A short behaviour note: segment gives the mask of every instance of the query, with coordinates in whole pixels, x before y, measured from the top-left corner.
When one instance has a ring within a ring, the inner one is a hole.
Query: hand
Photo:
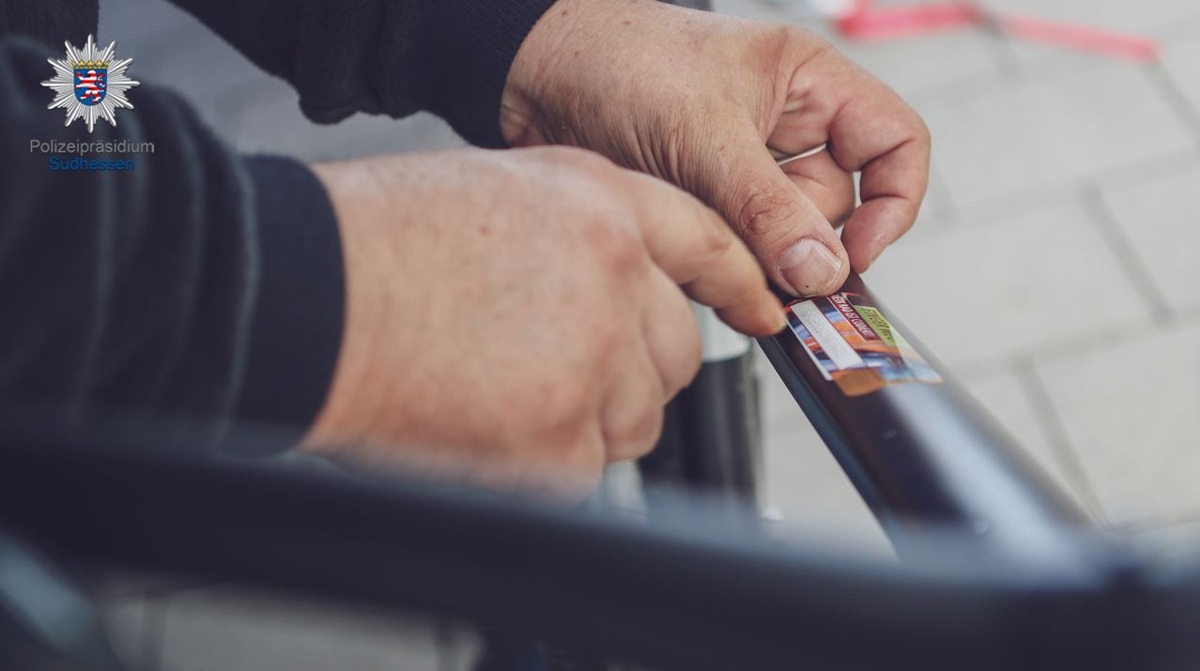
[[[930,137],[920,117],[886,86],[848,60],[823,39],[802,29],[742,20],[673,7],[651,0],[559,0],[531,31],[512,66],[503,99],[501,130],[513,146],[553,143],[581,146],[603,153],[621,165],[656,175],[685,188],[715,208],[744,239],[774,283],[799,295],[827,294],[839,288],[851,267],[861,272],[914,222],[927,185]],[[796,154],[828,142],[829,151],[778,167],[774,157]],[[856,209],[852,173],[861,171],[861,206]],[[840,240],[833,227],[848,219]]]
[[[651,449],[661,429],[663,405],[699,370],[701,343],[685,294],[716,309],[729,324],[749,334],[771,334],[784,326],[783,312],[751,255],[712,210],[670,184],[618,167],[600,156],[574,148],[493,152],[475,150],[406,157],[387,157],[315,167],[329,192],[340,223],[346,265],[348,305],[342,348],[330,394],[304,450],[365,466],[396,464],[443,477],[463,478],[498,488],[577,495],[592,488],[606,462],[637,457]]]

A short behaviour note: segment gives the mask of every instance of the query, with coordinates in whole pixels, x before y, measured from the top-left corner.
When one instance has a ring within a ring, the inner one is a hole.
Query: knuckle
[[[558,441],[577,435],[592,418],[594,413],[591,395],[584,385],[568,376],[563,376],[560,382],[545,385],[542,389],[540,403],[535,404],[533,418],[539,427],[537,433],[545,435],[550,441]]]
[[[674,320],[679,326],[672,331],[670,341],[658,350],[660,354],[658,364],[663,372],[663,390],[667,398],[672,397],[691,382],[699,372],[702,365],[703,355],[703,341],[691,307],[686,298],[679,294],[678,317]]]
[[[913,136],[916,143],[925,153],[929,152],[932,146],[932,135],[927,123],[922,116],[914,110],[913,113],[914,134]]]
[[[697,228],[697,241],[700,253],[710,258],[718,258],[727,252],[735,244],[735,239],[727,224],[711,213],[706,211],[701,213],[700,219],[701,223]]]
[[[796,196],[784,190],[777,188],[773,182],[767,184],[765,180],[745,182],[735,193],[745,194],[743,202],[735,211],[734,225],[739,234],[744,238],[768,243],[776,239],[781,239],[787,235],[786,223],[797,209]]]
[[[927,154],[934,144],[934,133],[930,132],[929,127],[922,115],[917,114],[917,121],[918,134],[917,138]]]
[[[612,214],[606,213],[596,218],[592,225],[586,227],[584,234],[587,244],[605,271],[619,276],[627,274],[641,267],[646,262],[644,246],[638,231]]]
[[[638,412],[632,414],[627,422],[622,426],[611,427],[609,434],[609,452],[607,456],[609,461],[621,461],[638,458],[647,454],[652,450],[661,433],[664,420],[663,407],[648,403],[642,406]]]

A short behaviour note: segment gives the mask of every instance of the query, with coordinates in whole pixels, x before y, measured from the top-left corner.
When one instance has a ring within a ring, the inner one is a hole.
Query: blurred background
[[[716,0],[719,12],[802,25],[823,33],[859,63],[886,81],[923,114],[935,139],[930,192],[917,227],[865,276],[876,293],[1020,440],[1043,467],[1105,526],[1157,557],[1181,557],[1200,539],[1200,144],[1200,5],[1191,0],[993,0],[991,9],[1154,37],[1161,47],[1159,62],[1146,64],[1011,39],[988,27],[962,28],[886,41],[847,41],[807,4],[785,0]],[[287,601],[223,587],[139,578],[104,582],[109,624],[126,654],[149,669],[464,669],[475,643],[468,632],[449,623],[400,622],[371,612]],[[135,58],[131,76],[178,89],[230,143],[244,150],[282,153],[313,161],[378,153],[427,150],[464,144],[440,120],[423,114],[402,121],[358,116],[334,127],[318,127],[304,120],[288,85],[263,74],[189,16],[160,0],[102,0],[100,41],[117,40],[121,54]],[[883,556],[890,552],[879,527],[764,360],[767,504],[793,525]],[[893,0],[879,5],[911,5],[919,0]]]

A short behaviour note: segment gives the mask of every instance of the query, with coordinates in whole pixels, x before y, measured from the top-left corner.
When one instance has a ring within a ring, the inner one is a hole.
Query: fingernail
[[[780,256],[778,270],[795,294],[806,296],[810,296],[825,292],[841,269],[842,261],[822,243],[812,238],[805,238],[788,249]]]

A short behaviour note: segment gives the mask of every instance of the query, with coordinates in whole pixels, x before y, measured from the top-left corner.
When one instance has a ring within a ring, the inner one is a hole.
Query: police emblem
[[[133,105],[128,100],[125,94],[129,88],[139,85],[138,81],[131,80],[125,74],[133,59],[115,59],[116,42],[112,42],[103,50],[97,48],[93,36],[89,35],[83,48],[77,48],[66,41],[66,59],[47,59],[57,74],[51,79],[40,83],[57,93],[47,109],[66,108],[66,126],[80,118],[92,133],[97,119],[103,119],[116,126],[115,111],[122,108],[132,109]]]

